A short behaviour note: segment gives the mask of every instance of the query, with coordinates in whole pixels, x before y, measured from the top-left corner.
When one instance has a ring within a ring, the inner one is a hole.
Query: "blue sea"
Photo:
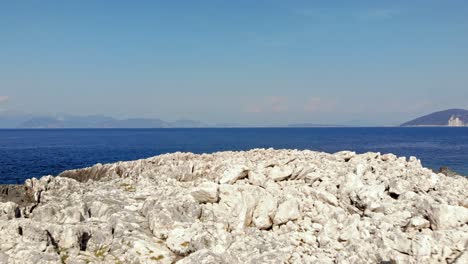
[[[255,148],[271,148],[308,149],[333,153],[342,150],[351,150],[361,153],[371,151],[385,153],[392,153],[402,156],[417,156],[426,167],[437,169],[442,166],[447,166],[464,175],[468,175],[468,128],[445,128],[435,127],[413,128],[394,128],[257,128],[179,129],[64,129],[20,130],[12,129],[0,130],[0,183],[23,183],[25,179],[47,175],[56,175],[65,170],[85,167],[100,163],[107,163],[126,160],[134,160],[177,151],[200,153],[209,153],[226,150],[247,150]]]

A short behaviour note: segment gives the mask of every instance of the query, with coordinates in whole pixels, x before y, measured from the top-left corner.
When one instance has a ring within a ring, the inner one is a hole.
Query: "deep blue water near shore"
[[[209,153],[225,150],[248,150],[254,148],[279,148],[310,149],[319,151],[334,152],[342,150],[352,150],[360,153],[370,151],[396,154],[402,156],[417,156],[426,167],[435,168],[447,166],[464,175],[468,175],[468,128],[440,128],[435,127],[415,128],[394,128],[230,128],[208,129],[64,129],[42,130],[0,130],[0,183],[21,183],[28,178],[51,174],[56,175],[65,170],[90,166],[96,163],[105,163],[144,158],[160,154],[179,151],[199,153]]]

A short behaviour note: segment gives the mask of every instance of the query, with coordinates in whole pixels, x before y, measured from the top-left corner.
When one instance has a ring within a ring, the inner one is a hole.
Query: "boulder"
[[[468,208],[443,204],[441,205],[431,205],[428,211],[428,216],[431,226],[434,230],[447,229],[456,227],[460,227],[468,223]]]
[[[253,213],[253,217],[252,221],[255,226],[260,229],[267,229],[271,227],[273,223],[272,224],[272,219],[274,219],[276,212],[278,206],[276,198],[267,192],[263,192],[265,193],[260,197],[257,205]]]
[[[248,169],[246,166],[242,165],[238,165],[232,167],[225,170],[221,178],[220,179],[220,184],[232,184],[236,182],[238,180],[244,178],[248,175]]]
[[[191,194],[198,202],[203,203],[212,203],[217,202],[219,197],[218,190],[218,184],[211,182],[206,182],[201,184],[192,191]]]
[[[285,201],[279,205],[276,213],[273,219],[273,223],[277,225],[283,224],[288,222],[289,221],[295,220],[301,217],[298,200],[294,199],[290,199]]]
[[[275,166],[270,170],[268,177],[273,180],[276,181],[281,181],[286,179],[292,175],[294,170],[292,167],[288,166],[283,167]]]

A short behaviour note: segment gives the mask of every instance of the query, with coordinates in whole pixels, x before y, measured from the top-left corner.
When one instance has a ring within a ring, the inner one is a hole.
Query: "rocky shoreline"
[[[222,152],[211,154],[173,153],[142,160],[101,165],[65,172],[56,177],[49,176],[27,180],[24,185],[0,186],[0,263],[252,263],[468,263],[468,178],[452,174],[448,176],[422,167],[420,161],[413,157],[408,159],[390,154],[371,153],[359,154],[347,151],[332,154],[310,151],[258,149],[245,152]]]

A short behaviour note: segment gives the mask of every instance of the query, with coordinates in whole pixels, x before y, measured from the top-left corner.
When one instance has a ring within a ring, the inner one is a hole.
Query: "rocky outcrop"
[[[460,175],[460,174],[447,167],[442,167],[436,172],[441,173],[447,176],[455,176]]]
[[[26,186],[20,185],[0,185],[0,202],[13,202],[19,205],[26,205],[34,203],[34,197],[33,199],[34,194],[33,190],[32,190]]]
[[[449,177],[422,167],[415,157],[407,159],[390,154],[368,153],[359,155],[348,151],[331,154],[310,151],[257,149],[246,152],[226,152],[198,155],[187,153],[167,154],[143,160],[95,166],[90,168],[65,172],[58,177],[47,176],[40,179],[30,179],[13,195],[2,193],[0,205],[0,263],[262,263],[466,263],[468,242],[468,200],[467,179],[456,175]]]
[[[465,126],[465,124],[461,118],[461,117],[453,115],[453,117],[452,115],[448,121],[448,126],[453,127],[461,127]]]

